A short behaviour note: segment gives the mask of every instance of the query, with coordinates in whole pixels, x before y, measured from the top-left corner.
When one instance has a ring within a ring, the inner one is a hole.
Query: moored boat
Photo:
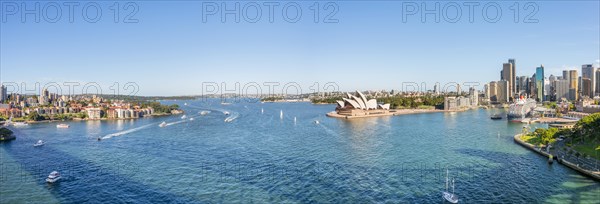
[[[55,126],[58,128],[67,128],[71,127],[67,124],[59,124]]]
[[[502,119],[502,116],[498,114],[495,114],[490,117],[492,120],[498,120]]]

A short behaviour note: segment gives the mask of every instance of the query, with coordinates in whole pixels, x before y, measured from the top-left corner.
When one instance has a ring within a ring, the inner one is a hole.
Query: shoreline
[[[326,116],[334,118],[352,119],[355,118],[368,118],[377,117],[392,116],[407,115],[416,114],[431,113],[435,113],[456,112],[461,112],[459,111],[450,111],[435,109],[393,109],[389,111],[391,112],[379,114],[366,115],[352,116],[345,115],[341,115],[334,111],[326,113]]]
[[[591,178],[597,181],[600,181],[600,172],[595,172],[579,167],[579,166],[561,158],[557,158],[557,156],[552,155],[546,152],[536,149],[533,145],[521,140],[520,137],[523,134],[518,134],[513,137],[513,138],[515,142],[523,147],[539,154],[547,158],[550,156],[552,156],[554,160],[558,160],[558,163],[562,164],[578,172],[583,175]]]
[[[110,118],[90,119],[86,118],[82,119],[83,118],[73,118],[69,120],[51,120],[31,121],[24,121],[25,123],[30,124],[34,124],[51,123],[60,122],[79,121],[109,121],[128,120],[132,120],[144,118],[157,117],[161,117],[175,115],[181,114],[182,113],[174,114],[169,113],[165,114],[154,114],[146,116],[135,118]],[[6,121],[2,121],[2,125],[4,125]]]

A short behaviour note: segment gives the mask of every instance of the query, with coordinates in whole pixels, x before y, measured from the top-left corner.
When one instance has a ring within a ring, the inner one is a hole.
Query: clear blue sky
[[[228,83],[263,82],[298,82],[306,93],[313,82],[336,82],[343,91],[374,89],[401,89],[402,82],[428,83],[427,89],[433,89],[434,82],[487,82],[498,79],[502,63],[513,57],[517,62],[517,75],[533,75],[536,66],[544,63],[547,75],[560,73],[565,68],[580,69],[582,64],[597,63],[600,58],[600,5],[598,1],[548,1],[538,2],[527,10],[523,9],[525,2],[520,2],[519,23],[514,22],[512,6],[516,1],[498,1],[503,14],[496,23],[487,22],[482,13],[483,2],[474,9],[473,23],[469,22],[469,8],[456,1],[462,10],[462,16],[457,23],[446,22],[442,15],[436,24],[433,15],[427,15],[426,22],[422,23],[420,13],[409,15],[403,23],[403,1],[364,1],[336,2],[338,11],[334,17],[339,23],[322,23],[324,17],[334,8],[322,9],[326,2],[320,1],[320,23],[313,22],[313,11],[309,7],[316,1],[298,1],[303,14],[297,23],[288,23],[282,16],[283,1],[275,8],[274,23],[269,23],[268,8],[260,3],[262,15],[258,23],[247,23],[242,16],[240,22],[236,23],[233,15],[228,15],[224,24],[219,15],[208,15],[204,23],[202,2],[188,1],[154,1],[136,2],[139,10],[134,17],[139,23],[122,23],[123,19],[131,10],[120,9],[120,23],[113,23],[112,1],[101,1],[102,16],[97,23],[87,23],[82,14],[83,2],[74,9],[73,23],[69,23],[68,8],[59,1],[63,14],[57,23],[49,23],[42,15],[39,24],[34,21],[34,15],[26,15],[25,23],[21,22],[21,13],[11,14],[12,8],[3,0],[0,28],[1,81],[6,82],[40,83],[74,81],[83,83],[96,82],[107,88],[114,82],[136,82],[139,86],[139,95],[168,95],[201,94],[202,82]],[[239,1],[242,10],[246,6],[249,19],[255,16],[255,9],[245,1]],[[533,17],[538,23],[523,23],[524,18],[537,6],[538,11]],[[55,8],[42,1],[39,9],[47,8],[48,18],[54,18]],[[449,6],[446,15],[451,18],[455,16],[455,9]],[[427,1],[428,9],[434,8],[435,1]],[[226,1],[231,9],[237,1]],[[33,8],[35,2],[27,2],[28,9]],[[491,6],[488,15],[494,17],[494,10]],[[290,6],[289,15],[294,17],[294,9]],[[439,1],[441,7],[447,5],[448,1]],[[92,6],[88,13],[93,18],[94,14]],[[217,2],[218,9],[223,9],[221,2]],[[23,10],[21,2],[17,2],[18,8]],[[418,1],[417,6],[422,9],[422,4]]]

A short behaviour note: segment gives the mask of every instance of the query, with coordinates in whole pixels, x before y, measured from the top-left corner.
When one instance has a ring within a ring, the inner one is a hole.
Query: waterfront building
[[[577,70],[569,70],[569,84],[570,82],[569,91],[569,100],[574,101],[578,100],[579,98],[579,94],[578,96],[579,91],[578,80],[578,75]]]
[[[346,98],[342,98],[343,100],[337,102],[336,112],[340,115],[351,116],[359,116],[379,114],[385,114],[389,113],[390,104],[378,104],[376,99],[372,99],[368,100],[362,92],[356,91],[356,95],[352,95],[348,93]]]
[[[513,64],[509,63],[503,63],[503,68],[501,72],[501,80],[504,80],[508,82],[508,94],[509,98],[513,98],[514,96],[515,90],[514,92],[515,84],[515,75],[514,71]]]
[[[469,88],[469,94],[470,106],[475,107],[477,107],[479,104],[479,99],[478,101],[479,96],[478,89],[477,91],[474,87],[470,87],[472,88]]]
[[[545,94],[546,96],[545,88],[545,84],[544,79],[545,81],[544,74],[544,69],[543,65],[540,65],[540,67],[537,67],[536,70],[536,75],[535,79],[536,85],[536,101],[537,99],[540,103],[541,102],[545,101]]]
[[[86,108],[88,119],[93,119],[91,120],[100,119],[101,117],[101,110],[102,109],[93,107],[90,107]]]
[[[509,89],[509,82],[505,80],[501,80],[501,81],[496,82],[497,86],[497,102],[502,103],[508,103],[510,98],[509,99],[510,94]]]
[[[591,64],[586,64],[582,65],[582,91],[582,96],[587,96],[591,98],[595,97],[596,89],[596,68]],[[583,81],[585,79],[589,79],[589,84],[584,84],[587,83]],[[585,87],[584,86],[584,85],[590,85]]]

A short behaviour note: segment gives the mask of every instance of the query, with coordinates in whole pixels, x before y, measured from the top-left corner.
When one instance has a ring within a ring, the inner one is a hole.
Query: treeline
[[[266,98],[261,98],[261,101],[264,102],[272,102],[280,100],[283,100],[283,97],[264,97]]]
[[[390,108],[394,109],[405,108],[416,108],[424,106],[432,106],[438,109],[443,109],[444,100],[444,96],[438,96],[429,95],[425,96],[411,97],[398,96],[386,97],[377,99],[378,103],[390,104]]]
[[[337,103],[335,102],[339,100],[339,101],[343,100],[342,97],[330,97],[326,98],[315,98],[311,99],[311,102],[317,104],[321,104],[325,103],[326,104],[332,104]]]
[[[164,105],[159,102],[153,101],[149,101],[147,102],[141,102],[139,103],[142,108],[145,108],[150,107],[154,109],[154,113],[159,113],[157,114],[166,113],[171,113],[172,110],[178,110],[179,108],[180,107],[176,104],[168,105]]]

